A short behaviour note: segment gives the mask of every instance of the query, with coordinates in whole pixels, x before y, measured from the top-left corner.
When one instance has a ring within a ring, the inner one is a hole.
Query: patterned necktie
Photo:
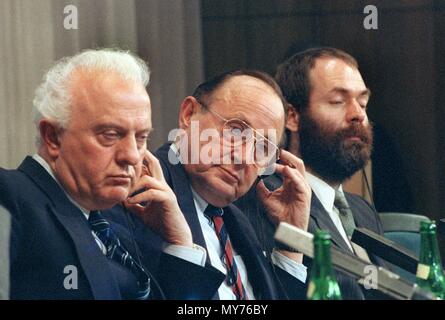
[[[205,210],[204,214],[213,220],[215,226],[215,230],[221,246],[223,250],[223,255],[222,259],[225,263],[228,272],[226,280],[226,283],[231,287],[233,292],[238,300],[247,300],[246,292],[241,280],[236,263],[234,259],[233,250],[231,243],[226,230],[222,216],[224,211],[220,208],[215,207],[209,204]]]
[[[335,191],[335,195],[334,206],[338,209],[339,213],[339,216],[346,233],[349,238],[351,238],[355,228],[356,228],[352,212],[346,199],[344,193],[338,189]]]
[[[109,223],[102,215],[99,211],[91,211],[88,220],[92,230],[105,246],[106,248],[106,254],[107,258],[114,260],[130,270],[137,278],[139,290],[136,297],[137,300],[144,300],[148,298],[150,291],[150,278],[142,266],[136,262],[133,258],[121,243],[119,239],[111,227]]]

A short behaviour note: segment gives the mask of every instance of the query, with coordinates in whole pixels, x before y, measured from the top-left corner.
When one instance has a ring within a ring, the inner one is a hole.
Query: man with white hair
[[[183,297],[176,294],[174,298],[188,298],[192,291],[196,298],[206,298],[212,295],[217,285],[205,280],[212,271],[180,259],[181,251],[200,250],[193,246],[190,233],[183,232],[178,236],[176,230],[162,226],[177,226],[184,230],[187,226],[174,194],[165,182],[158,162],[147,150],[147,138],[152,129],[150,100],[145,88],[149,80],[149,69],[142,60],[127,52],[105,49],[85,51],[72,57],[60,60],[48,72],[36,92],[34,103],[36,114],[35,123],[38,130],[38,150],[35,155],[26,157],[17,170],[0,170],[0,200],[11,213],[11,284],[10,291],[12,299],[143,299],[161,296],[163,281],[170,281],[182,287]],[[129,216],[121,222],[114,221],[106,210],[127,199],[142,174],[143,160],[150,175],[145,185],[155,192],[145,213],[155,215],[161,222],[154,225],[161,233],[162,239],[150,231],[137,217]],[[160,251],[162,242],[179,248],[175,256]],[[207,282],[208,286],[195,290],[194,281]],[[150,271],[159,274],[160,285]],[[138,247],[136,237],[142,243],[143,248]]]

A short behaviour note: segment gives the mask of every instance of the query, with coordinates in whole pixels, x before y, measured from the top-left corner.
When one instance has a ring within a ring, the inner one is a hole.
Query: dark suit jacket
[[[126,290],[135,284],[135,278],[128,270],[119,264],[106,258],[100,250],[92,234],[87,220],[81,212],[67,197],[56,181],[48,174],[46,170],[31,157],[27,157],[16,171],[0,169],[0,199],[11,214],[12,223],[10,259],[11,271],[11,299],[120,299],[128,297]],[[219,283],[213,283],[208,278],[209,271],[177,258],[161,253],[160,247],[161,241],[159,237],[143,226],[139,220],[131,218],[132,226],[124,221],[122,206],[117,206],[112,210],[103,212],[121,241],[135,259],[138,255],[134,240],[136,238],[142,250],[142,262],[148,270],[155,274],[152,283],[152,297],[159,298],[155,283],[156,277],[168,298],[187,298],[192,296],[205,299],[211,297]],[[73,272],[73,267],[66,266],[74,266],[77,271],[77,289],[66,289],[67,276],[76,276]],[[193,280],[208,281],[210,287],[205,287],[200,291],[195,288]]]
[[[254,230],[246,217],[236,206],[232,204],[224,208],[224,213],[223,218],[234,249],[241,255],[246,266],[249,280],[252,285],[256,299],[284,299],[288,297],[274,272],[274,267],[266,258],[261,247]],[[164,144],[155,154],[160,161],[164,174],[166,180],[176,194],[181,209],[192,231],[194,243],[206,248],[206,244],[198,218],[188,177],[183,167],[180,163],[174,165],[169,162],[168,155],[170,144]],[[289,286],[296,285],[301,282],[288,274]]]
[[[274,225],[269,222],[264,208],[259,203],[256,197],[255,185],[244,198],[239,199],[236,203],[248,216],[258,233],[262,234],[262,245],[268,251],[273,245],[273,238],[275,229]],[[313,233],[318,229],[328,230],[331,233],[332,245],[347,253],[351,253],[348,246],[333,223],[328,213],[323,207],[321,203],[314,193],[312,194],[310,220],[309,221],[308,232]],[[356,226],[366,228],[383,236],[383,231],[380,220],[377,213],[374,208],[361,197],[346,192],[345,195],[348,202],[353,213]],[[372,290],[366,290],[360,286],[354,278],[338,271],[336,273],[338,282],[342,293],[343,299],[348,299],[383,298],[378,293]],[[276,174],[267,177],[264,181],[269,190],[274,190],[283,184],[280,176]],[[374,255],[370,255],[370,258],[373,263],[380,266],[386,266],[385,261]],[[311,268],[311,259],[305,256],[303,263],[307,266],[309,275]],[[301,287],[297,289],[301,292]],[[292,288],[287,289],[292,291]],[[301,298],[306,298],[302,295]]]

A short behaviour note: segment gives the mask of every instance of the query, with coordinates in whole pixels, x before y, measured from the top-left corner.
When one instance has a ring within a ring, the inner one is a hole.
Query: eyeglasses
[[[217,112],[213,110],[207,105],[197,99],[196,101],[212,114],[224,122],[222,133],[223,141],[233,148],[247,145],[253,141],[254,145],[253,159],[255,164],[260,168],[264,168],[279,160],[280,151],[278,146],[244,121],[238,118],[233,118],[227,119]]]

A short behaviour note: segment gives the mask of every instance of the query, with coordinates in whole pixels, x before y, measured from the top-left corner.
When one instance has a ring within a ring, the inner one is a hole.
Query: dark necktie
[[[233,250],[230,239],[228,238],[228,234],[226,230],[222,216],[224,212],[221,208],[217,208],[209,204],[204,212],[204,214],[213,220],[215,226],[215,230],[221,246],[223,251],[223,257],[221,257],[226,266],[228,272],[227,274],[226,283],[231,287],[233,292],[238,300],[247,300],[246,292],[241,280],[236,263],[234,259]]]
[[[88,220],[92,230],[105,246],[106,248],[106,256],[111,259],[119,263],[130,270],[137,278],[139,290],[136,297],[137,300],[144,300],[148,298],[150,291],[150,278],[142,266],[136,262],[133,258],[121,243],[119,239],[111,227],[109,223],[102,215],[99,211],[91,211]]]

